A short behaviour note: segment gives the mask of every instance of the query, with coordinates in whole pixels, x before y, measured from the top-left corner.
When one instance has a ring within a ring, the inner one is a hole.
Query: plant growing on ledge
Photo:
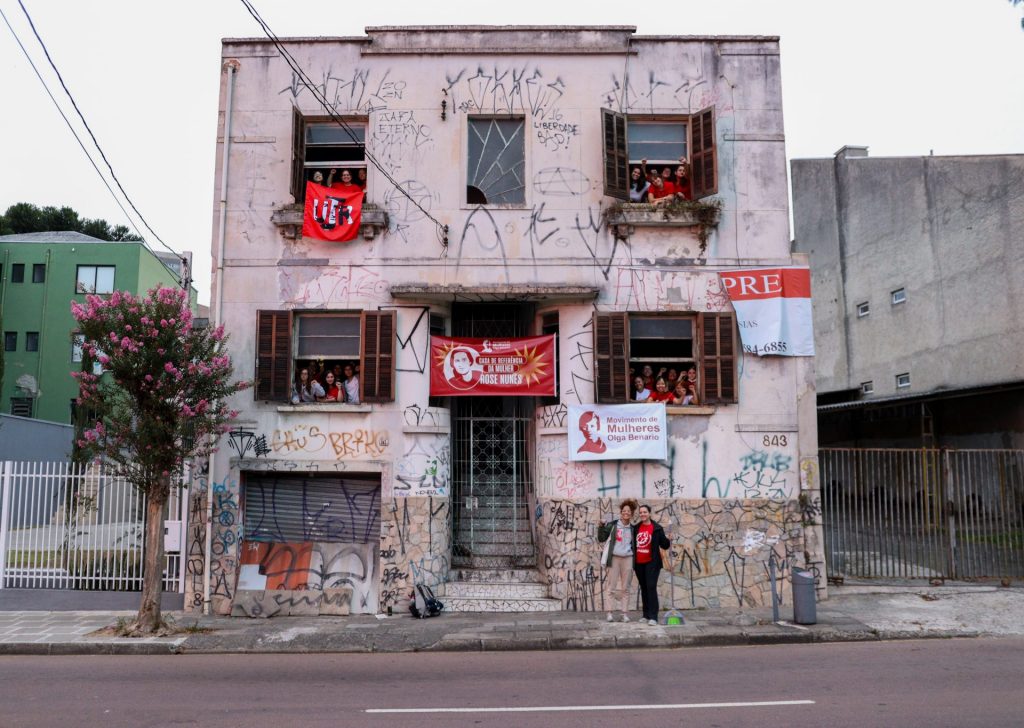
[[[79,383],[78,407],[95,413],[76,443],[86,457],[102,458],[146,496],[143,584],[138,614],[125,633],[136,636],[157,633],[163,628],[160,606],[163,574],[163,514],[173,482],[189,458],[208,455],[237,412],[227,408],[226,399],[249,385],[245,382],[232,381],[233,367],[226,352],[223,329],[194,328],[185,290],[155,287],[144,297],[117,291],[107,297],[88,295],[84,304],[73,302],[70,307],[84,339],[83,354],[100,362],[105,375],[97,376],[90,370],[71,372]]]
[[[629,235],[622,232],[621,227],[647,225],[657,225],[676,222],[681,225],[691,224],[697,226],[697,236],[701,253],[705,252],[711,229],[718,225],[723,204],[720,198],[708,198],[694,201],[679,199],[674,199],[669,203],[662,205],[616,201],[602,211],[602,217],[605,224],[617,236],[624,239]]]

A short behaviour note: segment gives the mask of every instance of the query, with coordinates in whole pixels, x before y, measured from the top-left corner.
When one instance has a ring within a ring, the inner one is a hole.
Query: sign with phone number
[[[732,301],[736,313],[740,336],[744,352],[760,356],[814,356],[814,348],[809,268],[775,268],[768,269],[733,271],[720,273],[724,288]]]

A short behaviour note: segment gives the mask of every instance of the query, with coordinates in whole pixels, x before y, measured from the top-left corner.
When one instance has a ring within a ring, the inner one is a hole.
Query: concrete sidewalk
[[[780,611],[782,622],[772,623],[770,608],[705,610],[684,610],[686,624],[649,626],[638,621],[606,623],[603,613],[558,612],[537,614],[445,614],[420,621],[409,616],[289,617],[263,620],[219,617],[197,617],[179,612],[169,614],[181,628],[200,628],[167,638],[132,639],[98,636],[94,632],[132,614],[128,612],[0,612],[0,654],[158,654],[179,653],[480,651],[676,647],[967,637],[999,635],[1024,635],[1024,589],[966,585],[934,587],[906,586],[887,587],[850,585],[830,588],[830,599],[817,605],[817,624],[808,626],[791,625],[792,607],[785,604]]]

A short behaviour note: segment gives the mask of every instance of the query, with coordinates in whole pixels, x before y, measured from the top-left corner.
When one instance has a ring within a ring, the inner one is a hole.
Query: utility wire
[[[279,53],[305,87],[321,105],[332,120],[340,126],[356,144],[361,142],[352,128],[338,115],[325,96],[319,91],[291,54],[283,45],[280,39],[263,19],[249,0],[240,0],[277,49]],[[442,245],[446,250],[448,226],[443,224],[432,215],[400,185],[366,148],[365,139],[363,143],[365,156],[384,177],[420,211],[437,226]]]
[[[117,177],[111,164],[78,106],[50,54],[22,0],[17,1],[44,53],[52,69],[55,73],[64,91],[108,169],[113,180],[131,208],[145,227],[160,244],[170,252],[184,261],[184,256],[165,243],[150,225],[138,209],[127,193]]]
[[[44,89],[70,130],[85,155],[116,203],[124,214],[126,219],[139,236],[143,237],[129,214],[99,168],[66,115],[53,95],[38,69],[1,8],[0,14],[22,52],[41,83]]]

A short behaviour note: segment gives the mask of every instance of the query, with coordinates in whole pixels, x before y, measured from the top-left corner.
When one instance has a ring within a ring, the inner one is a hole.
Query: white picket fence
[[[0,588],[138,591],[142,588],[146,499],[131,484],[101,464],[76,465],[69,462],[36,462],[0,461]],[[173,487],[165,518],[165,548],[164,591],[182,592],[185,563],[179,546],[184,543],[187,513],[187,490]]]

